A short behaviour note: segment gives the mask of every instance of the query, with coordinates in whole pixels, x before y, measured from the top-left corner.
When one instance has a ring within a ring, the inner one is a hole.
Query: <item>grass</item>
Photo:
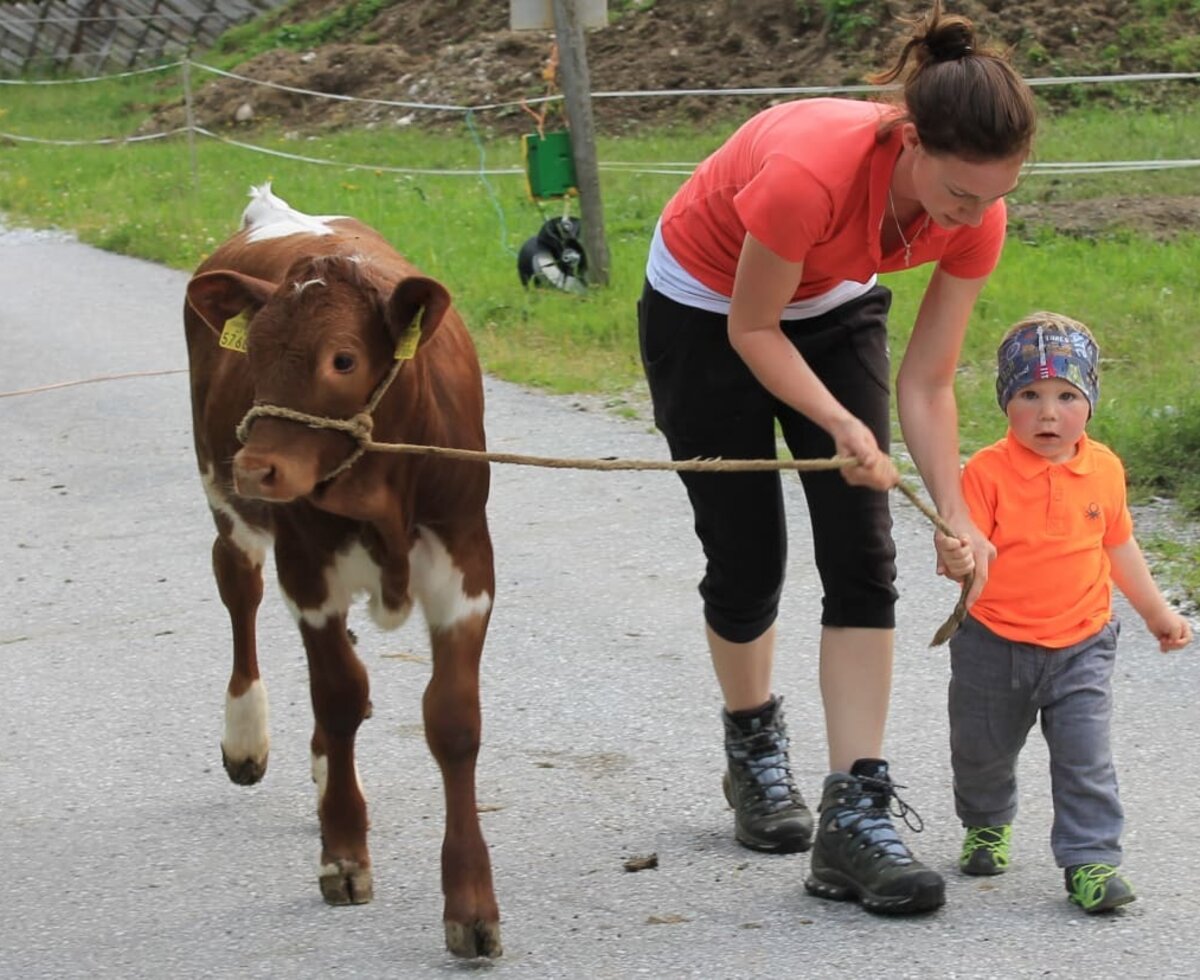
[[[248,186],[272,178],[280,195],[312,213],[351,213],[375,226],[422,268],[451,286],[490,373],[555,392],[590,392],[635,402],[643,387],[634,313],[649,236],[661,207],[683,177],[630,170],[602,170],[606,234],[612,261],[610,287],[581,296],[521,288],[516,271],[516,250],[562,203],[529,201],[522,175],[427,176],[395,173],[385,168],[522,169],[518,139],[493,135],[483,119],[478,130],[452,135],[399,128],[318,133],[295,139],[267,129],[234,135],[264,147],[308,157],[378,165],[373,169],[326,166],[263,155],[199,137],[193,155],[184,137],[112,146],[58,146],[0,140],[0,210],[10,221],[73,229],[84,242],[184,269],[192,268],[236,227]],[[992,393],[994,345],[1006,326],[1032,309],[1057,309],[1084,320],[1098,333],[1104,353],[1101,406],[1090,430],[1125,458],[1135,495],[1169,495],[1200,515],[1200,399],[1195,382],[1200,351],[1200,238],[1184,236],[1166,244],[1124,232],[1084,241],[1028,229],[1008,240],[1003,260],[978,303],[964,347],[958,383],[963,450],[968,452],[1001,436],[1005,427]],[[90,140],[132,134],[156,103],[179,97],[179,79],[174,72],[85,85],[0,87],[0,130],[45,139]],[[1200,158],[1200,108],[1184,100],[1157,110],[1086,107],[1045,116],[1037,153],[1038,161]],[[1016,203],[1058,202],[1114,195],[1153,197],[1195,193],[1195,170],[1075,176],[1027,175],[1011,198]],[[736,122],[602,139],[597,150],[602,165],[696,162],[721,143]],[[928,268],[884,277],[895,293],[892,345],[898,362],[928,274]],[[1200,578],[1194,545],[1175,545],[1173,572],[1193,596],[1200,595]]]

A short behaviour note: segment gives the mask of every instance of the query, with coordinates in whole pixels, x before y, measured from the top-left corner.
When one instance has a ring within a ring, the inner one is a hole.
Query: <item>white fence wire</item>
[[[475,114],[560,101],[558,94],[524,100],[467,105],[452,103],[402,101],[358,97],[290,86],[229,71],[186,59],[165,65],[111,74],[71,79],[40,80],[0,79],[0,85],[31,86],[90,84],[182,68],[188,105],[192,103],[189,68],[257,86],[312,98],[417,111],[462,113],[469,126]],[[297,154],[236,139],[193,124],[158,133],[94,139],[54,139],[0,131],[0,138],[20,143],[72,146],[135,144],[183,135],[204,137],[247,151],[308,164],[418,176],[462,177],[511,176],[525,175],[521,168],[487,169],[483,167],[456,169],[407,168],[375,163],[349,162]],[[781,97],[856,94],[880,90],[879,86],[864,85],[820,86],[757,88],[638,90],[590,93],[592,99],[644,99],[698,96],[717,98],[734,96]],[[1036,161],[1027,165],[1028,173],[1058,176],[1200,168],[1200,159],[1174,159],[1083,161]],[[1200,81],[1200,71],[1027,78],[1031,87]],[[599,170],[650,175],[689,175],[698,163],[679,161],[645,163],[598,162]]]

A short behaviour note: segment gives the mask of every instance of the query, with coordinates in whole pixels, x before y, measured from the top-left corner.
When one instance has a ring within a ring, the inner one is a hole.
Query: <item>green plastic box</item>
[[[523,140],[523,153],[525,160],[529,193],[534,199],[561,197],[576,189],[576,176],[569,132],[564,130],[545,133],[544,137],[536,133],[527,134]]]

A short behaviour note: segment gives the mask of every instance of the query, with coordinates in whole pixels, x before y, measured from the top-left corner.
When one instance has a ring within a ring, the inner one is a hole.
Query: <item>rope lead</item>
[[[365,409],[348,419],[334,419],[267,404],[251,406],[237,427],[236,434],[240,442],[246,443],[251,424],[259,417],[274,417],[317,428],[343,432],[355,440],[356,446],[343,462],[319,481],[325,484],[345,472],[367,452],[437,456],[464,461],[509,464],[547,468],[604,471],[743,472],[792,470],[800,472],[839,470],[858,464],[853,458],[839,456],[801,460],[697,458],[685,460],[649,460],[610,458],[572,459],[413,444],[376,442],[372,439],[373,425],[372,413],[404,362],[398,360],[373,393]],[[966,599],[974,580],[972,573],[963,581],[959,599],[950,616],[935,633],[929,646],[936,647],[945,643],[961,624],[966,614]],[[946,536],[955,537],[955,532],[919,495],[907,482],[901,479],[895,487]]]

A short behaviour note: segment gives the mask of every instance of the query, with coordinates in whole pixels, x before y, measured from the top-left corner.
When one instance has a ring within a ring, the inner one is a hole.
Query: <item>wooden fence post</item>
[[[559,68],[571,136],[572,149],[580,198],[583,244],[587,257],[587,279],[590,284],[605,286],[609,282],[610,260],[604,229],[603,209],[601,200],[584,35],[575,0],[553,0],[556,37],[560,61]]]

